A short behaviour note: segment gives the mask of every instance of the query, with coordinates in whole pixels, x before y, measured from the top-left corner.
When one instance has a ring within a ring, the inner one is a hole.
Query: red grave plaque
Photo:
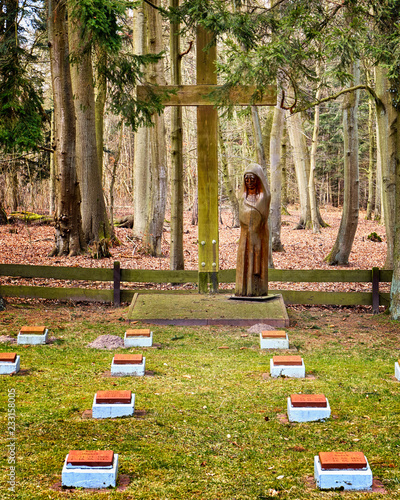
[[[101,451],[93,450],[73,450],[68,452],[67,463],[68,464],[76,466],[108,467],[113,465],[114,452],[110,450]]]
[[[37,334],[42,335],[45,333],[46,327],[44,326],[23,326],[20,331],[20,333],[25,334]]]
[[[17,355],[16,353],[9,353],[5,352],[7,353],[0,353],[0,362],[7,362],[14,363],[16,359]]]
[[[367,467],[367,462],[365,457],[362,452],[320,452],[319,457],[321,468],[325,470],[336,469],[362,469]]]
[[[96,394],[96,403],[99,404],[130,404],[131,402],[132,395],[131,391],[127,390],[111,390],[107,391],[98,391]]]
[[[284,365],[289,366],[301,366],[302,364],[302,360],[301,356],[273,356],[273,364],[276,366]]]
[[[292,407],[327,407],[327,402],[326,397],[322,394],[293,394],[290,396]]]
[[[126,365],[127,364],[141,364],[143,361],[143,355],[141,354],[115,354],[114,359],[114,364]]]
[[[263,331],[262,334],[262,338],[265,339],[269,339],[267,338],[273,339],[277,339],[286,338],[286,332],[277,330],[278,331]]]
[[[126,336],[129,337],[150,337],[150,329],[128,329],[126,332]]]

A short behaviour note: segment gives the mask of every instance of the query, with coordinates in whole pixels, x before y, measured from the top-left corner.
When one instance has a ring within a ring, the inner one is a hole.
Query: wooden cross
[[[216,107],[208,96],[212,90],[218,89],[216,69],[217,54],[215,43],[206,52],[205,48],[213,42],[213,35],[201,27],[197,27],[196,44],[197,42],[196,71],[197,85],[169,86],[158,87],[160,91],[169,90],[177,91],[162,103],[166,106],[197,106],[198,194],[198,237],[199,293],[217,292],[218,286],[219,252],[218,210],[218,116]],[[265,86],[262,99],[254,103],[250,101],[256,87],[239,86],[230,92],[230,100],[233,104],[246,106],[250,105],[271,106],[276,106],[276,88],[272,86]],[[137,99],[145,100],[148,95],[148,88],[144,86],[137,86]],[[157,88],[152,88],[151,92],[157,92]]]

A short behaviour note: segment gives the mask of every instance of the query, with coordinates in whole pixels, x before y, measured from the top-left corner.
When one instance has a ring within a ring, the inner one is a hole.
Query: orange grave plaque
[[[126,332],[126,336],[129,337],[150,337],[151,331],[150,333],[150,329],[128,329]]]
[[[16,360],[17,354],[15,353],[0,353],[0,362],[7,362],[14,363]]]
[[[45,333],[46,329],[46,327],[44,326],[24,326],[20,329],[20,333],[23,334],[35,334],[42,335]]]
[[[362,469],[367,467],[367,462],[365,457],[362,452],[320,452],[319,457],[321,468],[325,470],[336,469]]]
[[[277,339],[286,338],[286,332],[284,331],[280,331],[276,330],[278,331],[263,331],[262,334],[262,338],[265,339]]]
[[[327,407],[327,402],[326,397],[322,394],[293,394],[290,396],[292,407]]]
[[[302,360],[301,356],[273,356],[273,364],[276,366],[282,366],[280,365],[287,366],[301,366],[302,364]]]
[[[141,354],[115,354],[114,359],[114,364],[124,365],[131,364],[141,364],[143,361],[143,355]]]
[[[108,467],[113,465],[114,452],[110,450],[101,451],[91,450],[73,450],[68,452],[67,464],[71,465],[76,466]]]
[[[96,404],[105,404],[107,403],[112,404],[131,404],[132,395],[131,391],[127,390],[111,390],[109,391],[98,391],[96,394]]]

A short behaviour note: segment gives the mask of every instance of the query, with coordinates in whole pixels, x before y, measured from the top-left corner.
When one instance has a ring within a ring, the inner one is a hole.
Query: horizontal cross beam
[[[222,90],[224,87],[217,85],[182,85],[180,86],[161,86],[157,87],[141,86],[137,86],[137,99],[144,101],[151,99],[152,94],[158,95],[162,94],[166,91],[175,91],[176,93],[170,95],[163,101],[163,105],[168,106],[185,106],[216,105],[210,96],[211,92]],[[255,105],[260,106],[276,106],[277,100],[276,86],[268,85],[263,88],[263,94],[261,98],[253,103],[252,98],[256,90],[256,86],[237,86],[231,89],[229,93],[229,100],[231,104],[241,106]]]

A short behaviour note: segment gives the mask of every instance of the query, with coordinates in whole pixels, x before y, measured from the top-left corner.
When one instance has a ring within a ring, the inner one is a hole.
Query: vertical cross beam
[[[216,292],[218,288],[218,269],[219,263],[218,259],[219,249],[218,220],[218,148],[217,138],[218,118],[217,109],[212,106],[200,105],[197,109],[197,141],[198,163],[198,227],[199,249],[198,253],[199,265],[199,293]],[[216,45],[213,45],[206,50],[203,49],[213,40],[212,34],[201,27],[197,27],[197,45],[196,66],[197,84],[217,84],[216,64]],[[209,291],[209,282],[211,286]]]

